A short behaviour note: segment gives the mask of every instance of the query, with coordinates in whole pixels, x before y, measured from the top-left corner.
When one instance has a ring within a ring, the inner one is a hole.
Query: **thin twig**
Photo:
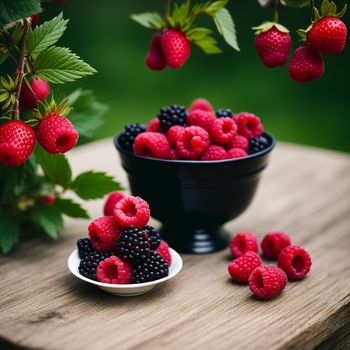
[[[19,120],[19,103],[20,93],[23,81],[24,75],[24,69],[26,57],[26,52],[25,48],[29,30],[31,25],[31,21],[29,17],[24,20],[24,27],[22,36],[19,47],[19,53],[20,53],[18,65],[17,70],[17,81],[16,92],[15,90],[16,97],[15,114],[14,116],[16,120]]]
[[[276,0],[274,1],[273,12],[273,22],[277,23],[279,20],[279,12],[280,0]]]
[[[170,16],[170,10],[171,0],[166,0],[165,6],[164,19],[165,23],[167,23],[167,17]]]
[[[310,17],[310,21],[312,24],[313,20],[313,14],[314,4],[314,0],[310,0],[310,14],[309,12]]]

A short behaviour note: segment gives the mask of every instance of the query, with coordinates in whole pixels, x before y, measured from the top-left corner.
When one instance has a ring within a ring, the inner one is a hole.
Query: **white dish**
[[[161,279],[149,282],[137,284],[114,284],[102,283],[97,281],[91,280],[83,276],[79,272],[78,267],[81,259],[78,254],[78,249],[74,250],[70,255],[68,259],[68,267],[72,274],[73,274],[80,279],[91,284],[97,285],[101,289],[111,294],[118,296],[135,296],[145,294],[158,285],[161,284],[174,277],[179,273],[182,268],[183,264],[181,256],[173,249],[169,248],[171,253],[172,261],[171,265],[169,268],[169,275]]]

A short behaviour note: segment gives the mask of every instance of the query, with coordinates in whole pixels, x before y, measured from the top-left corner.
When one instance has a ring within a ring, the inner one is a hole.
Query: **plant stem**
[[[165,1],[165,5],[164,20],[166,24],[167,22],[167,17],[170,16],[170,10],[171,0],[165,0],[166,2]]]
[[[14,116],[16,120],[19,120],[19,98],[24,76],[24,69],[26,57],[26,50],[25,52],[26,43],[28,35],[28,32],[31,25],[31,21],[29,17],[24,20],[24,27],[22,36],[19,47],[19,53],[20,53],[18,65],[17,70],[17,83],[16,90],[15,95],[16,93],[15,115]]]
[[[310,15],[309,13],[310,17],[310,21],[312,24],[313,20],[313,12],[314,4],[314,0],[310,0]]]
[[[275,0],[274,2],[273,11],[273,22],[277,23],[279,20],[279,6],[280,2],[279,0]]]

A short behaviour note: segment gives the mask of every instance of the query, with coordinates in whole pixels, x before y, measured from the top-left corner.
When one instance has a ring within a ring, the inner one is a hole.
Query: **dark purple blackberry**
[[[120,135],[119,140],[120,145],[126,150],[131,151],[133,151],[133,146],[136,136],[146,131],[146,129],[145,125],[137,123],[133,124],[127,124],[124,129],[123,133]]]
[[[163,130],[166,131],[172,126],[176,125],[180,125],[182,126],[186,124],[187,117],[187,113],[185,107],[181,106],[176,105],[178,104],[174,104],[172,105],[167,107],[163,107],[159,112],[157,116],[160,122],[160,124]]]
[[[221,108],[217,110],[216,113],[217,118],[221,118],[230,117],[230,119],[233,115],[233,113],[231,109],[227,109]]]
[[[122,231],[117,243],[116,250],[117,255],[122,259],[127,262],[134,262],[143,259],[147,258],[150,252],[150,242],[149,244],[147,233],[142,230],[139,230],[133,227],[129,227]]]
[[[249,154],[253,154],[261,151],[265,149],[269,146],[269,142],[264,135],[259,137],[256,137],[251,139],[249,143]]]
[[[102,253],[94,252],[87,255],[83,258],[81,260],[79,266],[79,273],[83,276],[88,278],[92,280],[96,280],[96,270],[99,263],[103,260],[111,256],[113,254],[109,253]]]
[[[153,250],[155,250],[160,244],[161,240],[161,236],[160,233],[153,227],[148,225],[144,227],[145,228],[141,231],[147,232],[146,233],[148,237],[148,240],[150,244],[150,248]]]
[[[147,258],[138,262],[133,265],[133,283],[142,283],[157,280],[164,277],[168,276],[169,270],[167,262],[162,258],[158,252],[151,251]]]
[[[91,245],[91,242],[89,238],[79,238],[77,242],[78,253],[80,258],[82,259],[83,258],[87,255],[91,254],[91,253],[95,252]]]

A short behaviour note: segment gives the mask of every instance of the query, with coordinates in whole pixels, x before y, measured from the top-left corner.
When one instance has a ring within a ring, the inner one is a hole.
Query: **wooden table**
[[[207,255],[184,255],[184,268],[176,278],[144,296],[127,298],[115,297],[75,278],[67,269],[67,257],[74,248],[77,238],[86,235],[88,222],[83,220],[68,220],[59,240],[53,243],[44,238],[23,243],[10,257],[1,257],[0,325],[1,349],[5,346],[51,349],[191,349],[307,349],[350,348],[350,157],[344,154],[280,143],[274,152],[253,204],[241,217],[227,225],[232,234],[243,229],[257,233],[260,238],[268,231],[281,230],[288,232],[296,244],[303,245],[311,253],[313,264],[310,276],[301,282],[289,283],[282,295],[272,301],[264,302],[254,299],[247,287],[234,284],[229,279],[226,269],[229,259],[228,251]],[[126,185],[126,177],[119,165],[112,143],[110,139],[85,146],[71,153],[74,171],[92,169],[106,170],[116,175]],[[92,217],[101,216],[101,201],[88,204]]]

